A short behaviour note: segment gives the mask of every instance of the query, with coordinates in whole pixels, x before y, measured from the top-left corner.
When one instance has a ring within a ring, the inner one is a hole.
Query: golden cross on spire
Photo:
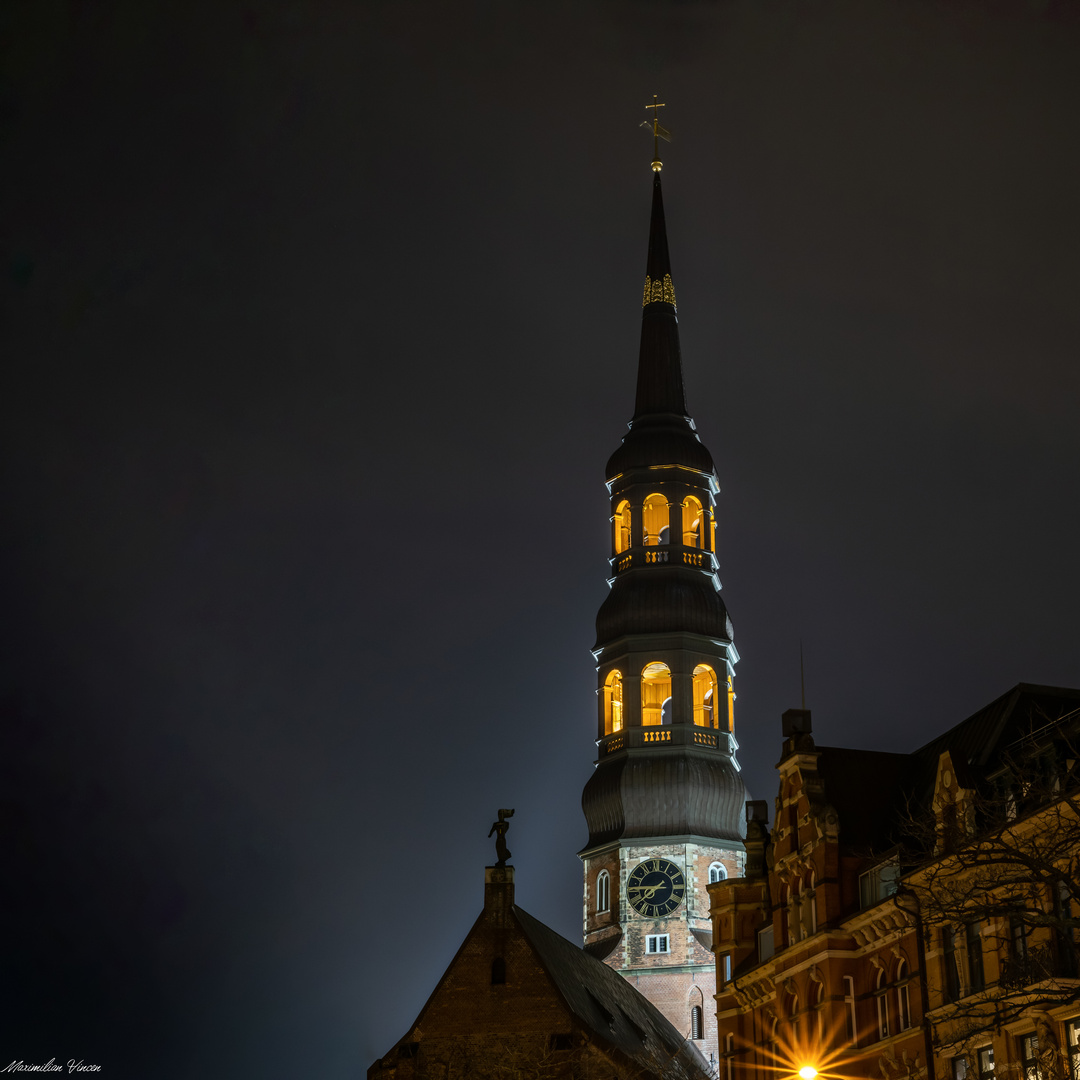
[[[652,129],[654,137],[654,159],[651,165],[654,171],[659,172],[663,166],[659,158],[658,142],[660,138],[671,141],[671,133],[658,123],[658,108],[666,107],[665,103],[659,103],[655,94],[653,104],[645,106],[647,110],[652,108],[654,115],[652,121],[645,121],[640,126]]]

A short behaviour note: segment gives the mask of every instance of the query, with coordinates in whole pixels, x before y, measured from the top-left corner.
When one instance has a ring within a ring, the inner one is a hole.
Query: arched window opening
[[[710,550],[715,553],[716,551],[716,527],[715,512],[710,508],[708,515],[709,526],[710,546]]]
[[[619,554],[631,547],[631,509],[629,501],[623,500],[617,507],[614,520],[615,553]]]
[[[907,961],[901,958],[897,966],[896,976],[898,985],[896,990],[897,1002],[898,1033],[907,1030],[911,1027],[909,987],[907,981]]]
[[[596,909],[597,913],[602,913],[610,911],[610,876],[607,870],[602,870],[598,875],[596,881]]]
[[[616,669],[609,673],[603,688],[604,696],[605,736],[621,730],[623,726],[623,684],[621,672]]]
[[[713,862],[709,868],[709,883],[714,883],[727,879],[727,871],[723,864],[718,862]]]
[[[818,926],[817,921],[816,872],[811,868],[809,875],[808,882],[808,914],[809,932],[811,936],[816,934]]]
[[[669,519],[669,509],[667,501],[662,495],[655,493],[649,495],[645,500],[643,507],[643,516],[644,542],[646,546],[656,546],[668,543]]]
[[[693,670],[693,722],[697,725],[711,728],[716,726],[716,715],[715,704],[717,696],[717,679],[715,671],[709,665],[699,664]]]
[[[799,999],[797,994],[790,994],[788,1004],[788,1016],[792,1037],[792,1041],[797,1043],[799,1034]]]
[[[726,678],[727,703],[728,721],[728,732],[734,732],[734,703],[735,697],[733,687],[733,681],[732,677],[729,673]]]
[[[700,548],[704,546],[704,516],[701,503],[695,496],[688,496],[682,503],[682,541],[684,546],[692,548]]]
[[[876,998],[878,1020],[879,1038],[884,1039],[889,1036],[888,998],[886,991],[886,975],[884,969],[878,969],[876,984],[877,991]]]
[[[814,997],[814,1009],[817,1016],[817,1036],[820,1042],[824,1040],[825,1028],[824,1024],[825,1018],[825,1011],[824,1007],[825,999],[825,990],[823,982],[818,982],[815,984]]]
[[[691,1008],[691,1039],[696,1041],[703,1039],[703,1014],[701,1006],[696,1005]]]
[[[660,726],[664,721],[665,704],[668,708],[668,723],[670,723],[671,674],[667,665],[661,662],[651,662],[643,669],[641,690],[642,706],[642,726]]]
[[[501,957],[497,957],[492,960],[491,969],[491,985],[502,985],[506,983],[506,971],[505,960]]]

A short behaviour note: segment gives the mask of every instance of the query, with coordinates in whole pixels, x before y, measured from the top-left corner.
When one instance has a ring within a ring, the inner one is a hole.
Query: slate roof
[[[896,827],[906,814],[908,798],[916,805],[929,806],[941,753],[949,750],[956,768],[967,773],[966,783],[979,783],[999,767],[1007,750],[1074,715],[1080,723],[1080,690],[1021,683],[912,753],[898,754],[819,745],[818,769],[824,783],[825,801],[837,808],[841,842],[847,848],[883,851],[897,842]]]
[[[674,1080],[710,1077],[704,1057],[656,1008],[625,979],[516,905],[512,913],[570,1011],[601,1042],[613,1046],[649,1073]]]

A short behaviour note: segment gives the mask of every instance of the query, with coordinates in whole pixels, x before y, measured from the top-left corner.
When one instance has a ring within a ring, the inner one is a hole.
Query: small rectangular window
[[[1024,1080],[1043,1080],[1038,1058],[1038,1050],[1039,1046],[1037,1035],[1031,1034],[1020,1037],[1020,1056]]]
[[[1068,1075],[1071,1080],[1080,1080],[1080,1018],[1073,1018],[1065,1022],[1066,1043],[1069,1063],[1069,1070]]]
[[[966,1056],[959,1056],[951,1059],[951,1072],[952,1080],[967,1080],[969,1072],[968,1060]]]
[[[968,980],[969,992],[973,993],[983,990],[985,985],[982,950],[981,927],[980,922],[972,922],[965,925],[965,939],[968,967]]]
[[[732,977],[732,959],[730,953],[725,953],[722,958],[722,964],[723,982],[726,984],[730,982]]]
[[[669,935],[646,935],[646,951],[650,954],[665,954],[669,952]]]
[[[844,998],[846,1010],[847,1032],[848,1041],[852,1046],[857,1045],[857,1034],[854,983],[853,976],[843,976]]]
[[[993,1080],[994,1076],[994,1062],[993,1049],[992,1045],[987,1045],[976,1049],[976,1060],[978,1065],[979,1075],[979,1080]]]
[[[758,932],[758,956],[759,962],[769,959],[775,954],[773,936],[773,926],[770,925]]]

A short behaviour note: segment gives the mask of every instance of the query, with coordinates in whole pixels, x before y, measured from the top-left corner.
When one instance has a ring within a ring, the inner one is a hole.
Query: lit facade
[[[717,971],[717,1009],[722,1079],[736,1080],[792,1075],[805,1062],[830,1075],[855,1078],[932,1077],[938,1080],[984,1080],[1004,1076],[1036,1080],[1080,1079],[1080,995],[1076,939],[1078,822],[1076,736],[1080,729],[1080,691],[1021,685],[913,754],[887,754],[816,745],[808,711],[785,712],[774,823],[768,829],[765,803],[749,804],[746,876],[710,885]],[[1029,779],[1015,780],[1017,761],[1037,762],[1047,795],[1033,803]],[[912,855],[915,822],[929,823],[923,858]],[[990,809],[997,798],[1006,817],[996,819]],[[1002,883],[1012,879],[1014,892],[1005,896]]]

